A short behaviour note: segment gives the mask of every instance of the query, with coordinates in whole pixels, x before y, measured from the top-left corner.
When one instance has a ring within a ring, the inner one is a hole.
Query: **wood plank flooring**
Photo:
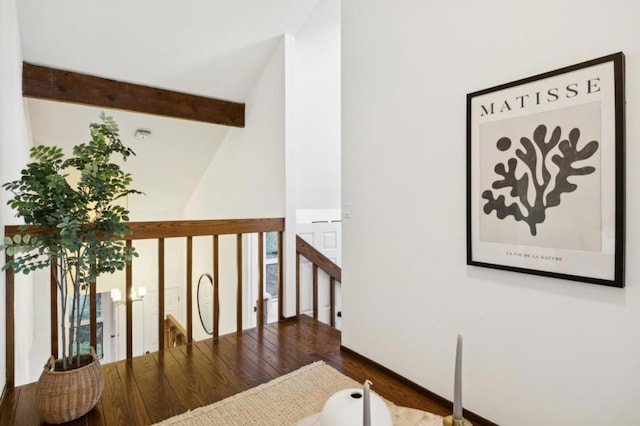
[[[322,360],[357,381],[373,380],[375,391],[396,404],[416,408],[444,415],[451,413],[451,404],[422,390],[352,352],[340,349],[341,332],[303,315],[298,319],[268,325],[261,330],[253,329],[245,331],[242,335],[227,335],[119,362],[103,365],[105,385],[102,397],[94,410],[68,425],[148,425],[201,406],[207,405],[271,380],[315,361]],[[6,394],[0,407],[0,425],[37,425],[42,424],[33,407],[34,385],[30,384],[12,389]],[[474,426],[493,424],[471,415]]]

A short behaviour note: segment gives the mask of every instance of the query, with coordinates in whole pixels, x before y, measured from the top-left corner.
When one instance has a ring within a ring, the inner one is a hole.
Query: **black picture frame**
[[[624,53],[613,54],[476,92],[467,94],[467,264],[549,277],[624,288],[624,148],[625,142]]]

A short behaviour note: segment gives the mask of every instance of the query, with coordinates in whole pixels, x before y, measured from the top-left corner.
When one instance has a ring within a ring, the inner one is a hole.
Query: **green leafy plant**
[[[128,188],[132,181],[131,175],[122,171],[119,165],[112,162],[112,156],[121,157],[124,162],[135,152],[124,146],[119,138],[118,127],[113,118],[101,113],[102,124],[90,123],[91,141],[74,146],[72,155],[66,159],[61,148],[53,146],[36,146],[31,149],[31,161],[22,172],[20,179],[6,183],[2,187],[14,194],[8,203],[24,221],[20,234],[12,238],[6,237],[0,247],[13,257],[2,269],[12,268],[15,273],[27,273],[54,265],[57,271],[55,275],[60,297],[62,319],[61,329],[63,353],[59,368],[65,370],[81,367],[81,361],[79,332],[89,286],[99,275],[124,269],[136,254],[134,249],[126,247],[122,239],[131,231],[123,222],[129,220],[127,209],[113,203],[118,199],[141,192]],[[70,311],[70,325],[67,335],[64,323],[68,307]]]

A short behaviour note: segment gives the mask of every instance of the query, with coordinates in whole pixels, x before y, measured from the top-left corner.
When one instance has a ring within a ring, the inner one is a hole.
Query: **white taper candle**
[[[367,379],[364,384],[363,391],[363,426],[371,426],[371,418],[370,395],[370,388],[371,382]]]
[[[462,367],[462,335],[458,335],[457,341],[456,356],[455,370],[454,387],[454,398],[453,415],[454,419],[459,420],[463,419],[462,396],[462,385],[461,381]]]

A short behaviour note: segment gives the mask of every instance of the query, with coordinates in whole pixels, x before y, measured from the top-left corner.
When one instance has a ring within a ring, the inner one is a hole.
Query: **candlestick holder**
[[[472,426],[472,423],[465,419],[455,419],[452,414],[443,419],[443,425],[446,426]]]

